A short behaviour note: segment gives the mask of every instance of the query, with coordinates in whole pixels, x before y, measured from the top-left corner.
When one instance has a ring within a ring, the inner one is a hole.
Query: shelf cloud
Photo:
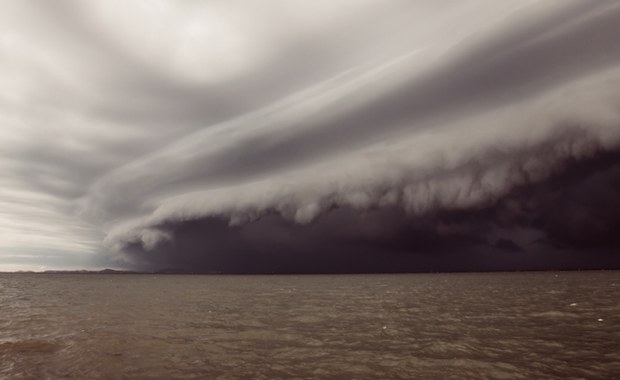
[[[93,5],[71,0],[33,1],[9,2],[0,6],[0,156],[0,258],[7,268],[109,266],[146,270],[169,268],[200,272],[386,272],[409,271],[602,268],[620,267],[620,242],[613,232],[620,224],[620,42],[620,4],[614,1],[553,0],[520,2],[471,0],[448,6],[424,1],[345,1],[341,3],[270,0],[254,4],[241,1],[110,1]]]

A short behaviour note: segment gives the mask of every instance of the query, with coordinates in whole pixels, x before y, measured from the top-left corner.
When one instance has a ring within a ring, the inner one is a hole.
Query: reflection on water
[[[323,378],[438,378],[505,379],[562,378],[609,379],[620,378],[620,272],[372,275],[340,276],[203,276],[0,274],[0,378],[153,379],[182,378],[254,378],[258,379]]]

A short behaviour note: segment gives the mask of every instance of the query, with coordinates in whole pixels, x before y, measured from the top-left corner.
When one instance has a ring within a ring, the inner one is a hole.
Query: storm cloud
[[[6,268],[32,267],[34,261],[49,267],[111,266],[148,270],[171,268],[201,272],[386,272],[409,271],[609,268],[620,266],[620,241],[615,237],[620,207],[620,5],[615,1],[463,1],[452,5],[423,1],[376,1],[312,2],[271,0],[253,4],[241,1],[122,1],[94,2],[29,0],[3,3],[0,18],[0,169],[0,256]]]

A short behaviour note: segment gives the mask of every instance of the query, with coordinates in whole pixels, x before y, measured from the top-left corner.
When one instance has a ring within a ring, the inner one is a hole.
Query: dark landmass
[[[124,270],[105,269],[101,270],[87,270],[81,269],[83,270],[48,270],[41,272],[36,273],[55,274],[136,274],[141,272],[139,272]]]
[[[211,271],[207,272],[201,271],[191,271],[179,268],[167,268],[155,271],[142,271],[120,270],[109,269],[99,270],[58,270],[36,271],[27,271],[23,270],[10,272],[6,271],[0,271],[0,274],[66,274],[85,275],[116,274],[121,275],[125,274],[152,275],[254,275],[357,275],[390,274],[434,274],[457,273],[507,273],[530,272],[584,272],[615,271],[620,270],[620,268],[616,268],[594,269],[590,268],[576,269],[570,269],[520,270],[510,270],[454,271],[407,271],[375,272],[294,272],[281,273],[275,271],[257,272],[231,272]]]
[[[118,270],[106,268],[102,270],[88,270],[84,269],[76,270],[57,270],[35,271],[27,271],[23,270],[11,272],[4,272],[0,271],[0,273],[8,273],[31,274],[78,274],[82,275],[97,274],[120,274],[118,275],[127,274],[222,274],[222,272],[213,271],[209,272],[194,272],[180,268],[166,268],[154,271],[145,271],[123,270]]]

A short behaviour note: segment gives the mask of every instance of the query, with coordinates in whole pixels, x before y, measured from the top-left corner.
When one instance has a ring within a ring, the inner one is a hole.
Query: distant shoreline
[[[99,275],[103,274],[118,275],[387,275],[410,274],[465,274],[469,273],[473,274],[492,273],[529,273],[548,272],[552,273],[563,272],[592,272],[615,271],[620,271],[620,268],[607,268],[603,269],[551,269],[529,270],[500,270],[478,271],[435,271],[403,272],[311,272],[254,272],[250,273],[238,272],[221,272],[217,271],[209,272],[192,272],[179,269],[165,269],[157,271],[142,271],[120,270],[109,269],[97,270],[57,270],[35,271],[21,270],[23,271],[0,271],[0,274],[40,274]]]

